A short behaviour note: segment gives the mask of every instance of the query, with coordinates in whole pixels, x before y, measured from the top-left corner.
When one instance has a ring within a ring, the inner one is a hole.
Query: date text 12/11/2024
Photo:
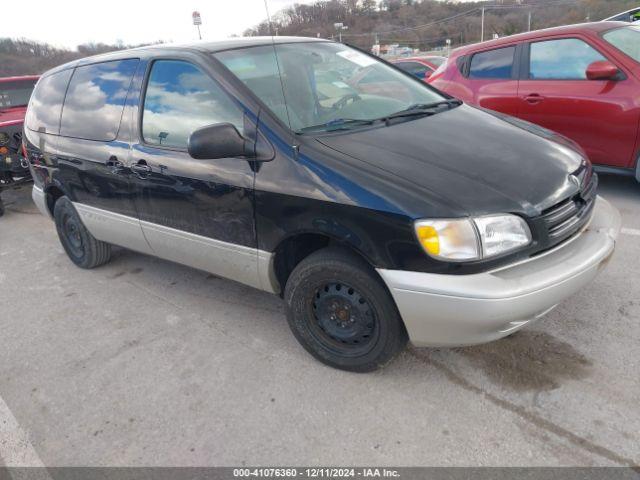
[[[233,478],[253,477],[262,478],[355,478],[359,477],[364,478],[399,478],[400,474],[397,470],[385,468],[328,468],[317,467],[304,469],[292,468],[249,468],[233,469]]]

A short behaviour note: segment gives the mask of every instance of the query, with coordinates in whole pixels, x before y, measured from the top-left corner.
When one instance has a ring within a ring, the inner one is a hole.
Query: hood
[[[21,106],[19,107],[14,107],[4,108],[0,107],[0,127],[18,124],[23,123],[27,108],[26,106]]]
[[[552,132],[522,121],[506,122],[497,114],[463,105],[456,108],[434,115],[391,125],[346,133],[320,136],[316,138],[321,144],[377,169],[381,175],[400,177],[418,190],[424,190],[426,199],[435,195],[442,202],[452,206],[452,212],[474,215],[508,212],[537,216],[540,212],[577,192],[579,187],[569,179],[570,173],[577,171],[585,161],[583,155],[560,137],[555,139]]]

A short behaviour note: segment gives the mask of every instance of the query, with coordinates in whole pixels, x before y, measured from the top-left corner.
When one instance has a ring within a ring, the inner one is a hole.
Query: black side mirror
[[[254,153],[249,141],[244,138],[239,132],[235,126],[230,123],[219,123],[200,128],[192,133],[188,141],[188,153],[195,159],[213,159],[233,157],[253,157]]]

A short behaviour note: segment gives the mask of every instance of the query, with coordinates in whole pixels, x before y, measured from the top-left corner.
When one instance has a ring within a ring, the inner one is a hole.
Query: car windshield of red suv
[[[19,80],[21,81],[4,82],[0,82],[0,109],[4,110],[5,109],[14,107],[25,106],[28,104],[30,97],[35,85],[36,80]]]
[[[606,32],[603,37],[606,41],[636,61],[640,63],[640,25],[635,25],[631,26],[623,27]]]

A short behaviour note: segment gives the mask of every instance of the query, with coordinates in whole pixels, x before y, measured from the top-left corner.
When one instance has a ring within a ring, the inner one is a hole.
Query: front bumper
[[[598,196],[591,221],[582,232],[555,248],[525,261],[489,272],[469,275],[446,275],[394,270],[378,269],[397,305],[412,343],[418,346],[456,346],[484,343],[506,336],[547,313],[563,300],[580,290],[592,280],[606,263],[613,252],[621,224],[619,212],[604,199]]]

